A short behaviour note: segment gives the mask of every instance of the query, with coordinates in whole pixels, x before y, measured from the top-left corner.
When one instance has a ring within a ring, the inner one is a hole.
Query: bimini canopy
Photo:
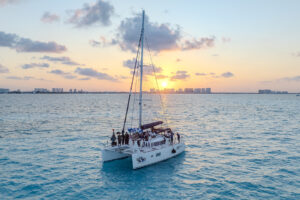
[[[144,129],[154,128],[152,127],[157,126],[163,124],[163,121],[156,121],[158,122],[154,122],[147,124],[142,125],[141,127],[144,131]]]

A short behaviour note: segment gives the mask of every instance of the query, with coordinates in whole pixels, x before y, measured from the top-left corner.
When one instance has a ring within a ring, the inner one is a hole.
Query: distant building
[[[258,93],[261,94],[288,94],[288,91],[273,91],[269,89],[266,89],[262,90],[258,90]]]
[[[211,88],[206,88],[205,91],[206,94],[210,94],[211,92]]]
[[[170,93],[175,93],[175,89],[171,88],[166,88],[161,92],[169,94]]]
[[[194,91],[194,93],[199,93],[197,94],[201,93],[201,88],[195,88]]]
[[[72,89],[69,89],[69,93],[72,93]]]
[[[268,89],[263,89],[265,90],[259,90],[258,93],[261,94],[271,94],[272,92],[272,91]]]
[[[7,93],[9,93],[10,90],[9,89],[1,88],[0,89],[0,94]]]
[[[49,91],[45,88],[35,88],[33,92],[34,93],[48,93]]]
[[[183,93],[183,88],[182,90],[181,88],[177,90],[177,93]]]
[[[77,89],[75,89],[74,88],[73,93],[77,93]]]
[[[206,92],[205,88],[201,88],[201,93],[203,94],[207,93]]]
[[[63,88],[52,88],[52,93],[63,93]]]
[[[193,88],[185,88],[184,91],[184,93],[193,93]]]

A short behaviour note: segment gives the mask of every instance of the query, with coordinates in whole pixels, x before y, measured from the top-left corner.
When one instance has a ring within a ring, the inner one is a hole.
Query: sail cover
[[[141,127],[144,131],[144,129],[153,128],[153,127],[158,125],[163,124],[163,121],[158,121],[154,122],[147,124],[142,125]]]

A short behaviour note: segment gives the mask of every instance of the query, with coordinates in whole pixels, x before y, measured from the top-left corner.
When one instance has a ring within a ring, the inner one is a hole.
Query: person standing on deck
[[[180,135],[177,131],[177,138],[179,144],[180,142]]]
[[[118,146],[121,146],[121,142],[122,140],[120,132],[117,132],[118,137],[117,135],[118,141]]]
[[[171,144],[173,144],[173,138],[174,134],[171,130]]]
[[[129,143],[129,135],[127,131],[125,134],[125,144],[128,145]]]
[[[114,130],[113,128],[113,133],[111,139],[111,145],[114,146],[116,145],[116,137],[114,131]]]

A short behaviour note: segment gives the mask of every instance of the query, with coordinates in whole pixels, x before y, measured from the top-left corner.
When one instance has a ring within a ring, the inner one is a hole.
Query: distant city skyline
[[[158,93],[163,94],[221,94],[226,94],[226,93],[230,94],[234,93],[239,94],[300,94],[300,92],[278,91],[276,91],[268,89],[260,89],[255,92],[216,92],[212,91],[212,88],[177,88],[179,89],[171,88],[166,88],[159,90],[159,89],[152,88],[151,87],[149,91],[144,90],[143,92],[147,93],[158,94]],[[0,94],[15,93],[35,93],[33,94],[42,93],[128,93],[128,91],[105,91],[101,90],[97,91],[90,91],[81,89],[73,88],[68,89],[64,90],[64,88],[54,88],[50,89],[46,88],[35,88],[32,90],[23,90],[23,91],[19,89],[15,90],[11,90],[8,88],[0,88]]]
[[[12,90],[30,91],[36,88],[63,88],[66,92],[70,89],[79,88],[85,91],[128,91],[130,84],[135,55],[141,24],[141,11],[145,8],[146,16],[145,30],[147,41],[145,48],[145,77],[144,90],[148,91],[155,86],[153,73],[149,72],[151,61],[147,48],[151,49],[151,54],[157,74],[160,89],[199,88],[212,88],[214,92],[256,92],[265,89],[276,91],[300,92],[300,22],[299,1],[295,0],[280,1],[282,0],[222,1],[214,0],[210,1],[192,0],[188,3],[177,0],[154,1],[138,0],[127,1],[109,0],[61,1],[57,0],[40,1],[28,0],[1,0],[0,7],[0,88],[8,88]]]

